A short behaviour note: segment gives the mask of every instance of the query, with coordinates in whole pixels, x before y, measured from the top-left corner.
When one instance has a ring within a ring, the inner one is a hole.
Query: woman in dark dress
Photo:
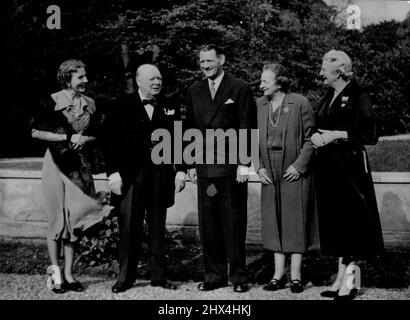
[[[286,74],[286,70],[281,64],[269,64],[264,66],[261,78],[261,88],[265,95],[257,100],[257,104],[260,151],[260,166],[258,173],[262,183],[261,192],[262,236],[264,248],[274,251],[275,268],[273,279],[262,289],[272,291],[284,288],[287,283],[285,272],[285,255],[289,254],[291,259],[291,291],[298,294],[304,290],[301,280],[301,268],[303,254],[309,249],[317,249],[319,241],[318,234],[317,218],[314,199],[311,163],[314,152],[313,145],[310,139],[315,127],[314,114],[308,99],[299,94],[289,92],[290,81]]]
[[[87,81],[84,64],[78,60],[68,60],[61,64],[58,73],[57,78],[63,90],[53,94],[42,103],[42,111],[38,110],[38,114],[31,119],[32,138],[48,141],[48,149],[43,161],[42,180],[43,195],[49,216],[47,241],[50,258],[52,264],[47,271],[50,275],[47,281],[47,287],[56,293],[63,293],[67,290],[82,291],[83,287],[74,277],[72,273],[74,254],[74,244],[78,239],[79,233],[100,221],[109,214],[111,207],[105,206],[95,199],[95,192],[92,174],[101,171],[101,164],[96,140],[100,131],[104,119],[102,114],[97,112],[93,99],[83,95]],[[61,242],[64,247],[64,278],[61,273],[58,261],[59,249]]]
[[[318,108],[316,118],[318,132],[312,135],[312,141],[317,149],[317,160],[315,166],[321,249],[323,253],[339,257],[339,264],[337,277],[330,290],[320,293],[325,297],[333,297],[337,299],[353,299],[360,287],[360,270],[356,265],[356,261],[379,254],[383,251],[384,247],[380,221],[372,178],[366,150],[364,144],[376,144],[378,139],[376,132],[376,119],[368,95],[351,79],[353,74],[351,60],[347,54],[342,51],[331,50],[324,56],[320,74],[325,82],[330,88]]]

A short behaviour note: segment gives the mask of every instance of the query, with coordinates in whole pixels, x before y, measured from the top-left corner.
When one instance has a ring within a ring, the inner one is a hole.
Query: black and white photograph
[[[2,57],[0,137],[0,301],[108,300],[141,302],[152,319],[216,319],[223,316],[234,319],[263,319],[269,307],[281,301],[321,301],[385,301],[410,300],[410,1],[390,0],[98,0],[6,0],[1,2]]]

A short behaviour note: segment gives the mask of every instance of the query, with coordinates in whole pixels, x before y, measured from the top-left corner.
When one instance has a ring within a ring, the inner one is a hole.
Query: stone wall
[[[45,238],[47,227],[47,215],[41,194],[41,171],[0,169],[0,236],[9,237]],[[403,246],[410,246],[410,173],[373,173],[373,176],[384,236],[386,245]],[[196,185],[188,181],[184,191],[176,195],[176,204],[168,210],[167,225],[168,229],[181,231],[186,237],[198,237],[197,229],[198,221],[196,203]],[[256,175],[252,175],[248,187],[248,226],[247,239],[249,243],[260,243],[261,239],[260,232],[261,225],[260,216],[260,183]],[[96,190],[107,190],[107,181],[105,175],[99,175],[95,177]]]

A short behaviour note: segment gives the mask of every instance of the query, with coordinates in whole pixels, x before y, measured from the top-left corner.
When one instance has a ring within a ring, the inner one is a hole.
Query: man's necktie
[[[149,104],[153,106],[154,108],[157,104],[157,101],[154,99],[143,99],[143,105],[147,105]]]
[[[214,99],[216,92],[215,86],[215,82],[213,81],[211,81],[210,88],[212,100]]]

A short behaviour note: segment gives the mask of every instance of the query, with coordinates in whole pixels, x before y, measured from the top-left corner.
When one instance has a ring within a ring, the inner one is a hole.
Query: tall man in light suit
[[[120,270],[117,281],[111,290],[115,293],[123,292],[131,288],[136,277],[137,261],[140,242],[142,234],[144,217],[148,224],[149,242],[151,254],[151,286],[159,286],[169,290],[177,288],[165,279],[165,257],[164,246],[166,214],[167,208],[173,206],[175,193],[181,191],[185,185],[185,173],[181,171],[176,175],[173,164],[163,164],[155,165],[151,159],[151,152],[155,143],[152,139],[152,132],[159,127],[172,130],[175,118],[175,109],[170,108],[169,101],[159,96],[162,86],[162,75],[154,65],[144,64],[137,69],[136,76],[138,91],[119,100],[114,114],[110,117],[106,135],[106,152],[107,174],[109,178],[109,187],[113,194],[112,199],[113,205],[117,207],[119,212],[120,232],[120,239],[119,256]],[[179,165],[177,170],[184,170]]]
[[[192,182],[197,181],[198,189],[198,209],[200,234],[205,266],[205,281],[199,284],[198,289],[202,291],[207,291],[226,286],[229,279],[233,284],[235,292],[248,292],[248,274],[246,268],[245,246],[247,223],[247,195],[248,163],[241,165],[228,163],[229,153],[234,150],[225,149],[225,164],[217,164],[217,147],[215,143],[214,150],[205,150],[205,153],[214,152],[214,164],[196,164],[196,168],[189,169],[188,173]],[[206,78],[193,84],[188,90],[187,101],[186,128],[198,128],[205,136],[206,129],[233,129],[238,133],[238,129],[250,129],[256,127],[256,108],[252,92],[248,83],[232,77],[223,71],[225,56],[219,47],[212,45],[206,45],[199,51],[199,65]]]

